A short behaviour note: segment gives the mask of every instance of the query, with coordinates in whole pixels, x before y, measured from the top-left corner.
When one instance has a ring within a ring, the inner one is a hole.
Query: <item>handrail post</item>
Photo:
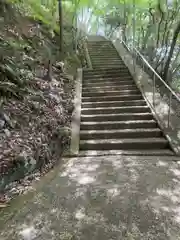
[[[153,105],[155,108],[155,94],[156,80],[156,76],[157,75],[153,74]]]
[[[169,103],[168,116],[168,121],[167,126],[169,129],[170,125],[171,113],[171,108],[172,98],[172,94],[170,91],[169,98]]]
[[[134,54],[135,50],[134,52],[135,44],[135,0],[133,0],[133,53],[132,51],[133,57],[133,63],[134,75],[135,73],[135,58]]]

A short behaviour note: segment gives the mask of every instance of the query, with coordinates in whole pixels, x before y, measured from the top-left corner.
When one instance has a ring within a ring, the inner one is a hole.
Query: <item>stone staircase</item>
[[[158,125],[150,109],[127,68],[110,41],[103,40],[101,41],[92,41],[88,42],[88,49],[93,69],[83,69],[82,95],[80,133],[80,140],[79,155],[98,155],[119,154],[162,155],[173,155],[174,153],[171,148],[168,141]]]

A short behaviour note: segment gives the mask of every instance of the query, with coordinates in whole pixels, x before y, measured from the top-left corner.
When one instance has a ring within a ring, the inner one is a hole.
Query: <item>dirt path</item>
[[[26,240],[37,239],[50,240],[48,239],[75,240],[83,239],[86,240],[104,239],[151,240],[176,240],[180,239],[180,163],[171,161],[166,157],[135,157],[110,156],[106,157],[96,157],[76,158],[69,160],[68,164],[63,168],[56,169],[41,180],[37,187],[37,192],[31,193],[29,195],[20,197],[13,206],[1,213],[0,218],[0,226],[4,222],[0,237],[1,240],[9,239],[14,240],[24,239]]]

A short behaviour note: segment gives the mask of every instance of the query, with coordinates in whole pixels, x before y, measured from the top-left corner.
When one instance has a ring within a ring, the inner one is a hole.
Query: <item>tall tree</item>
[[[169,53],[167,60],[165,64],[163,76],[164,80],[167,81],[168,75],[168,71],[170,67],[171,60],[173,55],[174,49],[175,48],[179,33],[180,33],[180,20],[179,23],[177,25],[176,29],[175,29],[172,42]]]
[[[62,4],[62,0],[58,0],[59,4],[58,3],[59,9],[59,24],[60,30],[59,28],[60,32],[60,51],[62,54],[63,48],[63,17]]]

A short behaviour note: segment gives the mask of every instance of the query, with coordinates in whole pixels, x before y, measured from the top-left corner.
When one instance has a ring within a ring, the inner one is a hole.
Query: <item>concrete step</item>
[[[114,81],[106,80],[98,82],[95,81],[91,82],[85,81],[87,82],[83,82],[83,87],[97,87],[110,86],[114,87],[115,86],[124,86],[122,85],[129,86],[136,86],[135,82],[132,80],[123,81],[119,79],[115,80],[117,79],[112,80]]]
[[[90,78],[87,76],[83,78],[83,83],[105,83],[110,81],[113,82],[117,82],[117,81],[121,82],[128,81],[132,81],[132,76],[129,75],[125,76],[115,76],[111,77],[109,76],[101,75],[99,78],[91,76]]]
[[[96,50],[98,51],[89,51],[89,56],[92,58],[97,58],[98,56],[103,57],[105,55],[111,57],[121,58],[119,56],[119,55],[116,50],[112,50],[108,51],[100,50],[101,51]]]
[[[138,89],[136,85],[128,85],[114,86],[108,85],[110,86],[105,85],[104,86],[98,87],[83,87],[82,90],[84,92],[91,92],[108,91],[117,90],[121,91],[126,90],[136,90]]]
[[[118,54],[117,50],[115,48],[111,47],[92,47],[94,48],[89,47],[88,50],[89,53],[97,54],[98,53],[102,53],[103,55],[103,52],[105,56],[107,52],[107,54],[112,52],[114,53],[117,53]]]
[[[100,49],[88,50],[90,56],[97,56],[95,57],[99,56],[102,56],[107,55],[105,56],[114,55],[119,56],[118,51],[117,53],[116,49],[112,48],[110,50],[109,48],[106,52],[104,49]]]
[[[103,39],[96,41],[97,40],[93,41],[88,41],[87,44],[89,44],[95,46],[93,45],[104,44],[108,44],[112,45],[112,42],[104,38]]]
[[[93,56],[92,54],[89,54],[89,56],[91,60],[91,61],[95,61],[93,60],[101,62],[102,60],[104,63],[105,59],[102,59],[102,55],[100,53],[98,54]],[[116,53],[110,53],[112,54],[107,54],[108,59],[105,60],[109,61],[109,59],[113,59],[116,60],[114,59],[122,61]],[[123,62],[122,63],[123,65]]]
[[[157,149],[149,150],[151,149],[146,150],[142,150],[143,149],[139,150],[101,150],[103,151],[99,150],[93,151],[94,150],[80,151],[78,156],[80,157],[91,156],[102,156],[119,155],[124,155],[131,156],[129,155],[140,156],[173,156],[174,154],[174,152],[170,150],[166,149],[161,149],[155,150]]]
[[[88,43],[87,48],[88,46],[88,50],[92,50],[96,49],[96,50],[100,48],[104,48],[105,50],[114,49],[115,49],[113,45],[112,44],[108,44],[104,43],[103,44],[99,44],[95,45],[96,44],[90,45]]]
[[[141,92],[138,89],[136,90],[131,90],[115,91],[116,90],[112,91],[102,91],[96,92],[98,91],[94,92],[82,92],[82,96],[85,97],[101,96],[108,96],[119,95],[117,94],[122,95],[131,95],[138,94]]]
[[[99,52],[100,53],[101,52],[105,54],[111,52],[117,52],[115,48],[111,47],[108,47],[108,50],[107,47],[103,47],[105,46],[101,47],[95,47],[91,48],[93,47],[88,47],[88,52],[91,53],[95,54]]]
[[[108,60],[101,61],[103,60],[100,61],[94,60],[91,59],[92,66],[93,65],[102,65],[100,66],[105,65],[109,65],[109,66],[113,65],[111,66],[117,65],[123,67],[125,67],[122,61],[118,60],[115,61],[110,59]]]
[[[98,52],[100,53],[96,53],[92,54],[94,53],[89,53],[89,56],[91,60],[97,59],[98,57],[101,58],[104,56],[105,53],[107,57],[115,59],[116,57],[116,59],[120,59],[119,55],[115,52],[106,53],[102,52]]]
[[[136,100],[142,100],[143,98],[141,94],[137,94],[133,95],[118,95],[108,96],[104,96],[92,97],[94,96],[88,97],[82,97],[82,102],[94,102],[98,101],[96,102],[101,101],[126,101],[126,100],[128,101],[133,100],[131,101]]]
[[[97,53],[97,51],[95,52],[91,51],[91,52],[89,50],[89,53],[91,53],[94,55],[93,58],[100,59],[107,59],[107,61],[109,57],[112,58],[116,58],[117,60],[117,58],[122,60],[121,55],[120,57],[118,52],[115,53],[115,54],[108,56],[110,55],[102,54],[99,55],[95,53]],[[105,51],[102,52],[105,53]]]
[[[108,70],[108,67],[110,69],[114,69],[112,68],[116,69],[118,67],[123,70],[125,68],[123,67],[121,62],[117,63],[119,62],[113,63],[107,63],[109,62],[105,63],[95,63],[91,62],[92,64],[93,69],[97,70],[100,69],[104,69],[105,66]]]
[[[90,50],[94,51],[94,49],[97,50],[100,48],[101,49],[102,48],[107,51],[110,49],[115,49],[113,45],[112,44],[108,44],[105,43],[101,44],[93,45],[95,44],[91,45],[88,44],[88,46],[87,44],[88,50]]]
[[[121,82],[126,81],[131,81],[132,83],[133,79],[131,75],[122,76],[122,74],[120,74],[112,76],[105,75],[101,74],[101,75],[97,77],[96,74],[94,77],[93,75],[89,76],[85,75],[83,78],[83,83],[105,83],[105,81],[117,82],[117,81]]]
[[[81,131],[80,134],[80,138],[81,140],[100,139],[118,139],[125,138],[123,139],[130,138],[150,138],[161,137],[163,136],[161,131],[159,128],[156,128],[152,129],[125,129],[121,130],[117,129],[111,130],[99,130]]]
[[[91,121],[89,122],[96,121],[122,121],[139,120],[153,120],[153,117],[152,113],[147,112],[149,113],[144,112],[146,113],[131,113],[109,114],[99,114],[83,115],[82,113],[81,117],[81,121],[84,122],[86,122]]]
[[[110,63],[119,62],[123,64],[124,66],[124,63],[122,59],[118,58],[114,58],[110,57],[106,59],[98,58],[100,57],[96,58],[92,57],[94,58],[91,58],[92,63],[93,62],[102,63]]]
[[[116,68],[121,65],[117,64],[119,63],[111,65],[109,64],[105,65],[105,64],[100,65],[98,64],[92,64],[92,67],[95,69],[100,69],[105,67],[108,68],[112,68],[112,67]]]
[[[117,57],[111,56],[113,57],[109,56],[105,57],[106,56],[97,56],[99,57],[94,57],[92,58],[94,62],[95,61],[107,61],[112,60],[113,61],[117,61],[117,60],[122,62],[124,65],[124,62],[120,57],[116,56]]]
[[[117,63],[117,62],[121,64],[119,65],[125,66],[124,62],[120,59],[116,58],[117,59],[114,59],[110,57],[107,59],[97,59],[93,58],[93,60],[91,57],[91,62],[94,63],[102,63],[100,64],[104,63],[102,64],[111,63]]]
[[[126,139],[110,139],[90,140],[81,140],[80,143],[80,150],[125,150],[138,150],[143,149],[141,150],[150,149],[164,149],[168,147],[168,142],[166,139],[162,138],[138,138],[136,139],[132,138]]]
[[[95,79],[93,78],[97,79],[98,82],[98,78],[119,78],[117,77],[122,78],[132,78],[132,77],[128,71],[129,70],[123,70],[119,72],[109,73],[104,73],[94,74],[88,75],[84,75],[84,80],[89,79]]]
[[[81,122],[80,129],[83,130],[95,130],[118,129],[125,129],[130,128],[128,129],[139,128],[155,128],[157,127],[157,123],[153,120],[132,120],[128,121],[110,121],[98,122],[100,121],[94,122]]]
[[[105,69],[106,67],[107,72],[110,68],[110,70],[113,69],[111,70],[115,69],[114,64],[118,70],[118,68],[124,68],[126,67],[124,63],[122,61],[118,60],[115,61],[110,59],[110,58],[107,60],[103,60],[99,61],[91,59],[91,63],[94,64],[102,65],[108,65],[113,67],[109,68],[111,67],[107,68],[106,66],[103,68],[103,66],[100,70],[100,71]],[[98,71],[97,69],[93,68],[94,71]]]
[[[127,69],[123,64],[123,67],[112,68],[104,69],[104,68],[97,70],[99,69],[94,69],[90,71],[90,70],[88,71],[84,71],[83,69],[83,76],[88,76],[100,74],[102,75],[103,74],[108,74],[121,73],[122,71],[126,71]]]
[[[105,68],[103,70],[103,68],[99,70],[95,69],[83,69],[83,74],[87,74],[88,76],[88,74],[97,73],[102,73],[100,74],[105,73],[121,71],[122,70],[118,67],[117,69],[113,68],[111,69],[110,67],[109,69]]]
[[[145,100],[135,100],[133,101],[107,101],[91,102],[83,102],[82,104],[82,108],[86,108],[91,107],[89,108],[104,107],[112,107],[117,106],[115,107],[122,106],[145,106],[147,105]]]
[[[87,45],[89,50],[89,48],[92,48],[93,49],[97,47],[106,47],[107,50],[107,46],[109,48],[113,48],[114,50],[114,45],[113,47],[112,43],[108,42],[109,43],[104,42],[103,43],[97,44],[90,44],[88,43]]]
[[[81,110],[81,114],[87,115],[96,114],[107,114],[124,113],[140,113],[151,112],[150,108],[147,106],[127,106],[123,107],[112,107],[106,108],[108,107],[89,108],[82,108]]]
[[[98,46],[99,48],[101,46],[114,47],[112,43],[113,42],[107,41],[99,41],[97,42],[87,42],[87,46],[89,47],[93,47],[93,48]]]
[[[89,48],[92,48],[93,49],[97,47],[107,47],[105,48],[109,47],[107,48],[113,48],[114,50],[114,45],[113,47],[112,43],[107,42],[109,43],[103,42],[105,43],[95,44],[90,44],[88,43],[87,45],[89,50]]]

